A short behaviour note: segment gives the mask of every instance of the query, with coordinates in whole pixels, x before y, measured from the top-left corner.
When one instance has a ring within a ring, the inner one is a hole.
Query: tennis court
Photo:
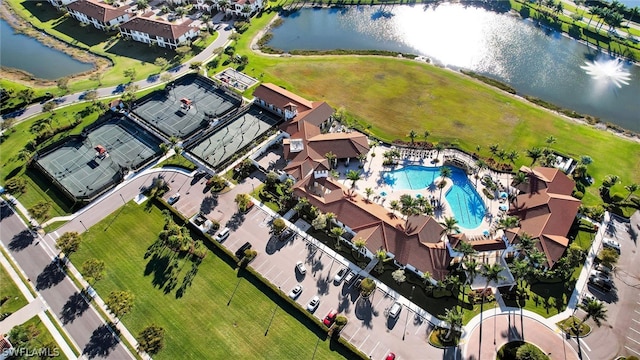
[[[135,169],[160,154],[161,141],[125,117],[110,119],[87,133],[86,137],[80,136],[70,137],[68,141],[39,158],[36,162],[43,171],[69,194],[78,199],[91,199],[122,179],[121,167],[125,173],[130,169]]]
[[[190,151],[214,168],[221,164],[229,157],[233,155],[259,137],[277,123],[279,120],[267,112],[253,105],[249,109],[209,136],[204,138],[193,147]]]
[[[198,76],[185,76],[171,84],[165,89],[154,92],[140,99],[132,111],[144,121],[169,137],[173,136],[184,139],[190,136],[200,129],[206,128],[211,122],[241,105],[241,99],[227,94],[222,90],[217,88],[211,80]]]

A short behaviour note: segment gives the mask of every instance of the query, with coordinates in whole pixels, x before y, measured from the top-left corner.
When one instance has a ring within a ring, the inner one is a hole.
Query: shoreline
[[[621,127],[624,131],[629,131],[633,135],[628,135],[623,132],[615,131],[607,126],[606,123],[601,121],[595,124],[591,124],[584,118],[573,118],[556,111],[534,103],[523,97],[527,94],[512,94],[497,87],[493,86],[471,76],[465,74],[458,70],[451,68],[437,65],[431,58],[425,58],[429,61],[416,60],[403,57],[399,59],[394,57],[378,55],[344,54],[346,55],[334,54],[293,55],[288,53],[276,54],[272,54],[263,52],[258,44],[259,40],[270,31],[273,23],[278,19],[282,19],[281,14],[277,13],[267,24],[263,29],[259,30],[250,42],[249,50],[261,56],[274,57],[308,57],[339,56],[364,56],[379,57],[409,61],[418,61],[427,65],[450,71],[481,84],[483,84],[505,95],[513,97],[527,104],[536,108],[541,109],[569,121],[582,125],[591,127],[598,130],[605,131],[624,139],[640,143],[640,133]],[[592,116],[587,114],[582,114],[585,115]]]
[[[39,29],[17,14],[7,2],[0,5],[0,18],[6,21],[16,33],[21,33],[34,39],[44,45],[62,52],[76,60],[85,63],[91,64],[93,69],[86,71],[72,74],[65,77],[77,80],[87,79],[91,74],[98,72],[103,72],[112,65],[110,60],[94,54],[87,49],[78,48],[62,40],[56,38]],[[5,67],[1,67],[0,72],[4,78],[28,86],[41,87],[56,86],[56,80],[52,80],[39,78],[28,72],[20,69]]]

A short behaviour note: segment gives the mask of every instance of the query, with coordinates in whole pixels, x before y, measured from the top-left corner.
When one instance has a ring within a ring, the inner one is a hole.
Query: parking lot
[[[334,283],[334,275],[347,263],[341,258],[335,258],[323,250],[321,244],[316,245],[316,240],[296,235],[286,241],[280,241],[269,234],[271,215],[256,206],[245,215],[241,225],[236,227],[228,225],[231,229],[231,236],[222,243],[232,252],[236,252],[245,242],[250,241],[253,249],[258,251],[258,256],[249,264],[284,293],[288,294],[297,284],[301,284],[304,289],[296,300],[303,308],[316,295],[320,295],[320,303],[314,314],[321,320],[333,309],[346,316],[349,320],[341,335],[364,353],[375,359],[383,359],[390,352],[394,352],[398,358],[442,358],[443,351],[429,345],[427,341],[431,328],[428,322],[404,305],[398,317],[391,319],[387,317],[388,310],[396,300],[379,289],[367,299],[362,298],[352,282]],[[302,261],[307,273],[303,275],[295,268],[297,261]],[[225,205],[222,196],[218,208],[224,208],[236,204]]]
[[[620,243],[621,250],[619,260],[613,272],[614,289],[609,292],[604,292],[599,288],[589,285],[585,286],[583,294],[588,293],[605,303],[607,311],[607,320],[599,328],[591,321],[587,322],[592,326],[593,332],[581,341],[583,355],[586,360],[611,359],[621,355],[631,355],[640,356],[640,268],[636,265],[640,258],[637,251],[638,234],[640,231],[640,214],[636,213],[630,223],[614,217],[609,222],[605,222],[603,231],[605,238],[610,238]],[[584,316],[583,310],[577,310],[576,315],[580,317]],[[572,344],[577,350],[577,345],[574,338]]]

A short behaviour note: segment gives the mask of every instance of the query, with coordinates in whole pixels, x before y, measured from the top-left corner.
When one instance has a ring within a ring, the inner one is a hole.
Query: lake
[[[620,61],[556,32],[537,27],[533,22],[508,13],[458,4],[445,3],[437,6],[409,5],[378,7],[362,6],[325,9],[305,8],[285,18],[282,25],[272,30],[273,38],[267,45],[286,51],[294,50],[367,49],[397,51],[425,56],[444,66],[455,69],[465,68],[495,78],[512,86],[521,94],[531,95],[578,112],[591,115],[640,133],[640,67]]]
[[[0,66],[19,69],[27,72],[38,78],[52,80],[90,70],[94,67],[92,64],[79,61],[75,59],[63,52],[45,45],[33,38],[23,34],[16,34],[11,26],[4,20],[0,18]]]

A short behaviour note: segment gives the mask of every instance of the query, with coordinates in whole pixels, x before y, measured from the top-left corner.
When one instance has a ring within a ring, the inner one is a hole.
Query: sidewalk
[[[2,321],[0,323],[0,333],[7,334],[14,327],[22,324],[29,320],[35,316],[46,311],[46,307],[40,298],[35,298],[30,302],[26,305]]]
[[[29,303],[29,304],[0,323],[0,333],[7,334],[11,327],[23,323],[32,317],[37,314],[52,336],[60,348],[67,358],[72,359],[77,358],[72,349],[44,311],[48,311],[52,313],[47,304],[39,297],[35,299],[25,284],[5,257],[4,254],[0,253],[0,263],[9,274]],[[5,330],[5,322],[17,315],[15,319],[15,323],[9,327],[9,330]],[[79,349],[78,345],[74,343],[72,345],[77,349]],[[36,314],[28,315],[37,310]],[[68,339],[74,340],[66,334]],[[27,311],[21,311],[27,307]]]

